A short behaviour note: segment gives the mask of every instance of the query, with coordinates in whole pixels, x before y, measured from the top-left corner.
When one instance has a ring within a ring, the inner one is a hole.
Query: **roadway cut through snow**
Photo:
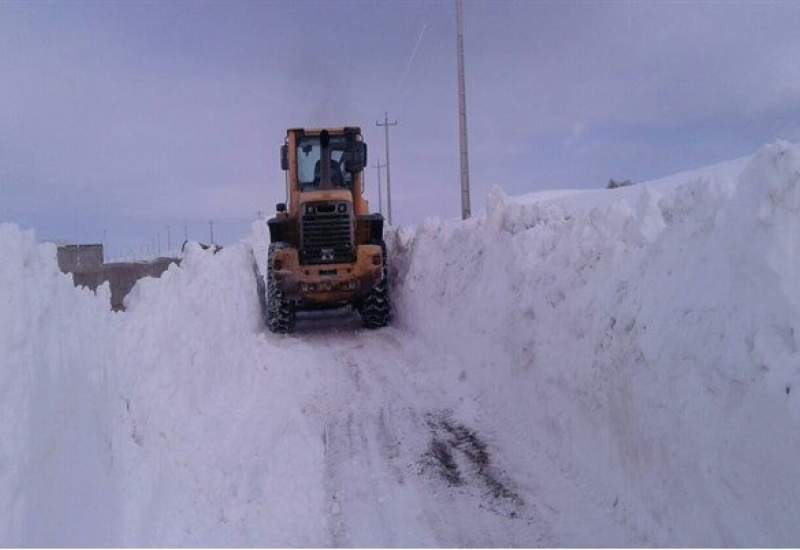
[[[496,190],[488,200],[486,216],[463,223],[431,221],[388,234],[396,324],[383,330],[361,331],[354,316],[302,319],[294,336],[275,336],[263,330],[251,258],[266,258],[265,228],[260,224],[250,239],[213,254],[193,245],[158,279],[141,279],[126,300],[125,313],[109,311],[109,288],[76,289],[56,265],[55,248],[10,225],[0,225],[0,437],[0,542],[6,545],[257,546],[539,546],[788,546],[798,542],[800,496],[791,480],[800,479],[800,391],[800,266],[796,237],[800,232],[800,148],[781,142],[763,147],[754,156],[623,189],[511,198]]]

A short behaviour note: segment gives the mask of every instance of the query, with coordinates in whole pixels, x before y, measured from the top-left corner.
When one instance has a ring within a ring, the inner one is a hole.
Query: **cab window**
[[[321,168],[321,145],[318,137],[303,137],[298,142],[297,150],[298,178],[298,187],[304,191],[320,188]],[[335,136],[330,139],[331,156],[330,161],[330,175],[331,185],[335,188],[352,188],[353,175],[345,170],[345,159],[346,139],[342,136]]]

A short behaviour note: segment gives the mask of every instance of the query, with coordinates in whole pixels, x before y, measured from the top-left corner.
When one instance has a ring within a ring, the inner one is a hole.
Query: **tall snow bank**
[[[638,544],[681,545],[795,545],[800,535],[800,498],[795,481],[800,478],[800,320],[798,242],[800,231],[800,147],[781,142],[764,147],[753,157],[629,188],[516,200],[495,189],[489,200],[486,217],[459,224],[430,221],[414,229],[402,229],[392,237],[397,321],[405,329],[461,360],[452,374],[464,410],[522,462],[531,455],[545,455],[565,475],[642,535]],[[591,540],[602,545],[602,532]]]
[[[107,458],[111,435],[107,394],[105,390],[111,354],[109,334],[116,321],[108,306],[110,295],[106,284],[96,293],[73,287],[72,278],[58,271],[55,245],[36,243],[33,233],[21,231],[15,226],[3,223],[0,227],[0,394],[0,511],[0,540],[7,545],[108,545],[117,521],[118,497]]]
[[[0,544],[15,546],[56,546],[185,545],[258,546],[266,541],[277,546],[323,546],[328,541],[324,510],[323,453],[318,426],[311,424],[302,407],[319,388],[310,372],[318,362],[309,346],[289,339],[267,338],[261,322],[249,245],[231,246],[217,254],[190,245],[180,266],[173,265],[158,279],[141,279],[126,300],[126,313],[111,313],[107,284],[94,292],[74,287],[70,276],[58,271],[55,246],[36,243],[33,233],[0,224],[0,396]]]
[[[317,546],[326,544],[324,521],[308,524],[308,517],[323,518],[322,444],[317,430],[309,424],[300,406],[317,386],[309,382],[310,348],[302,343],[267,337],[261,320],[250,247],[239,243],[214,254],[197,246],[189,246],[179,266],[173,265],[158,279],[142,279],[127,299],[124,327],[116,342],[117,385],[114,420],[125,521],[120,540],[126,545],[208,546],[259,546],[267,542],[279,546]]]

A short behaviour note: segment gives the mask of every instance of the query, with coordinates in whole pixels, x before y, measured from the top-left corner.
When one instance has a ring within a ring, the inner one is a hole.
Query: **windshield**
[[[320,187],[320,181],[321,171],[320,164],[321,147],[319,137],[303,137],[298,141],[297,152],[298,174],[298,184],[301,190],[312,190]],[[345,162],[344,155],[347,143],[345,136],[331,136],[329,148],[331,152],[330,167],[330,183],[335,188],[351,188],[353,175],[345,170]]]

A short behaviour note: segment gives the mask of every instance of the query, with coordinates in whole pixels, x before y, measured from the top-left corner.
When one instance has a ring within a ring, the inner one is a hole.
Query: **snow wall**
[[[779,141],[748,158],[629,188],[508,198],[498,189],[490,197],[487,216],[464,223],[432,221],[389,234],[397,325],[407,342],[418,341],[441,357],[441,377],[457,397],[455,415],[478,425],[504,453],[509,471],[536,455],[550,460],[562,475],[638,533],[637,543],[659,545],[796,545],[799,539],[800,480],[800,335],[800,148]],[[251,249],[264,250],[264,231],[215,255],[194,247],[159,279],[142,279],[126,301],[127,313],[110,313],[107,285],[93,293],[76,287],[57,268],[55,246],[35,243],[34,234],[0,225],[0,529],[1,545],[328,545],[322,490],[325,480],[321,436],[298,404],[313,401],[315,340],[274,337],[261,329],[251,266]],[[253,357],[267,357],[265,364],[253,369]]]
[[[626,508],[621,521],[631,520],[642,531],[641,545],[796,545],[800,539],[800,492],[800,353],[800,147],[780,142],[763,148],[754,156],[628,188],[510,198],[497,188],[488,201],[487,216],[464,223],[431,222],[397,231],[393,243],[398,323],[447,355],[456,355],[453,365],[468,365],[464,402],[482,417],[482,424],[552,456],[568,476],[603,498],[614,495],[613,506]]]
[[[262,328],[249,246],[243,243],[213,255],[194,244],[185,252],[181,266],[173,265],[158,279],[142,279],[126,299],[127,313],[110,312],[107,283],[95,293],[73,286],[71,278],[57,269],[55,245],[36,244],[33,233],[0,224],[0,392],[0,545],[7,546],[231,546],[323,546],[321,441],[317,432],[310,433],[298,404],[309,390],[306,347],[301,341],[291,345],[266,336]],[[310,509],[322,526],[306,525]],[[268,365],[257,365],[255,357],[268,357]]]

